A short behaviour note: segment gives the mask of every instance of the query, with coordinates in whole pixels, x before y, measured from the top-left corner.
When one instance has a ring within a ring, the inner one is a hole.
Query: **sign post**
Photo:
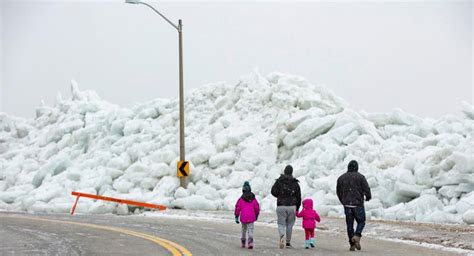
[[[144,5],[152,9],[156,13],[160,16],[173,27],[177,30],[178,34],[178,40],[179,62],[179,139],[180,157],[180,161],[183,162],[185,161],[185,137],[184,108],[184,83],[183,60],[183,28],[182,21],[180,18],[177,25],[171,21],[156,9],[148,3],[137,0],[125,0],[126,3],[131,4],[139,4]],[[186,187],[186,176],[177,176],[180,177],[180,187]]]

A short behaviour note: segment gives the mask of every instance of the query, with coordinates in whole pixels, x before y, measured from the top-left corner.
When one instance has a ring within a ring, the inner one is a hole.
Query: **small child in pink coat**
[[[248,239],[248,249],[253,249],[254,245],[253,233],[254,231],[254,223],[257,219],[260,211],[258,202],[251,190],[249,182],[245,180],[242,190],[242,196],[238,200],[235,207],[235,221],[237,224],[242,223],[242,228],[241,247],[245,249],[246,241],[246,236]],[[240,217],[240,223],[239,220],[239,215]]]
[[[316,210],[313,209],[313,199],[309,198],[302,201],[303,208],[300,212],[296,212],[296,216],[299,217],[303,218],[302,225],[305,231],[305,248],[308,249],[311,245],[311,247],[315,247],[314,231],[316,227],[316,221],[320,223],[320,217]]]

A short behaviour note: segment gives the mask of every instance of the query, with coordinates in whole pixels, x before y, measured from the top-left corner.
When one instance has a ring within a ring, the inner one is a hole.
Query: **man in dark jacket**
[[[284,174],[279,177],[274,184],[270,193],[277,198],[277,207],[276,211],[277,215],[278,230],[280,235],[280,248],[284,248],[285,238],[285,232],[286,234],[286,248],[292,248],[291,243],[292,229],[295,222],[295,212],[299,209],[301,202],[301,194],[300,187],[298,183],[299,181],[292,176],[293,169],[291,165],[287,165],[284,170]]]
[[[366,218],[364,204],[364,195],[367,202],[371,199],[371,192],[368,183],[364,176],[358,172],[358,165],[357,161],[353,160],[348,164],[348,171],[339,177],[337,181],[337,185],[336,189],[339,200],[344,207],[344,210],[346,218],[347,232],[351,251],[357,250],[361,250],[360,241]],[[354,233],[354,218],[357,223],[357,227]]]

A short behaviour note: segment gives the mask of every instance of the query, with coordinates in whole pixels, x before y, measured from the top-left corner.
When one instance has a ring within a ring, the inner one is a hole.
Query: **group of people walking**
[[[297,217],[302,219],[302,224],[305,234],[305,240],[304,247],[308,249],[316,246],[314,235],[316,223],[322,221],[319,215],[313,207],[313,199],[307,198],[302,201],[299,181],[293,177],[293,169],[291,165],[287,165],[284,170],[283,174],[276,180],[271,189],[271,194],[277,198],[277,206],[276,211],[279,236],[279,246],[281,249],[285,248],[292,248],[291,242],[292,234],[292,230]],[[343,206],[346,219],[347,233],[349,239],[350,251],[361,250],[360,240],[362,236],[362,232],[365,225],[365,214],[364,201],[368,201],[372,198],[370,188],[364,176],[358,172],[358,163],[353,159],[348,165],[348,171],[338,178],[336,186],[336,190],[339,200]],[[248,181],[245,181],[242,190],[242,196],[238,199],[235,209],[235,221],[242,224],[241,248],[254,249],[254,223],[258,218],[260,211],[259,204],[255,196],[251,191],[251,187]],[[354,219],[357,225],[354,231]]]

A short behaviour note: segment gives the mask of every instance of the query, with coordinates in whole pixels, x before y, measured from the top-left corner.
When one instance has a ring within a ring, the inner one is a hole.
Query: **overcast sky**
[[[460,114],[462,101],[473,102],[473,47],[474,9],[472,1],[355,2],[351,1],[320,2],[184,2],[148,1],[172,20],[183,19],[184,28],[185,86],[186,90],[211,82],[222,81],[236,83],[241,76],[250,73],[256,66],[264,76],[273,71],[302,75],[315,84],[325,84],[338,95],[348,101],[353,109],[374,112],[388,112],[398,107],[422,117],[437,117],[447,113]],[[58,91],[68,97],[70,80],[74,78],[82,89],[94,89],[103,99],[125,106],[155,98],[178,97],[177,31],[145,6],[124,4],[122,0],[112,1],[36,1],[0,0],[1,29],[0,46],[0,111],[21,116],[34,117],[34,108],[44,99],[51,106]]]

